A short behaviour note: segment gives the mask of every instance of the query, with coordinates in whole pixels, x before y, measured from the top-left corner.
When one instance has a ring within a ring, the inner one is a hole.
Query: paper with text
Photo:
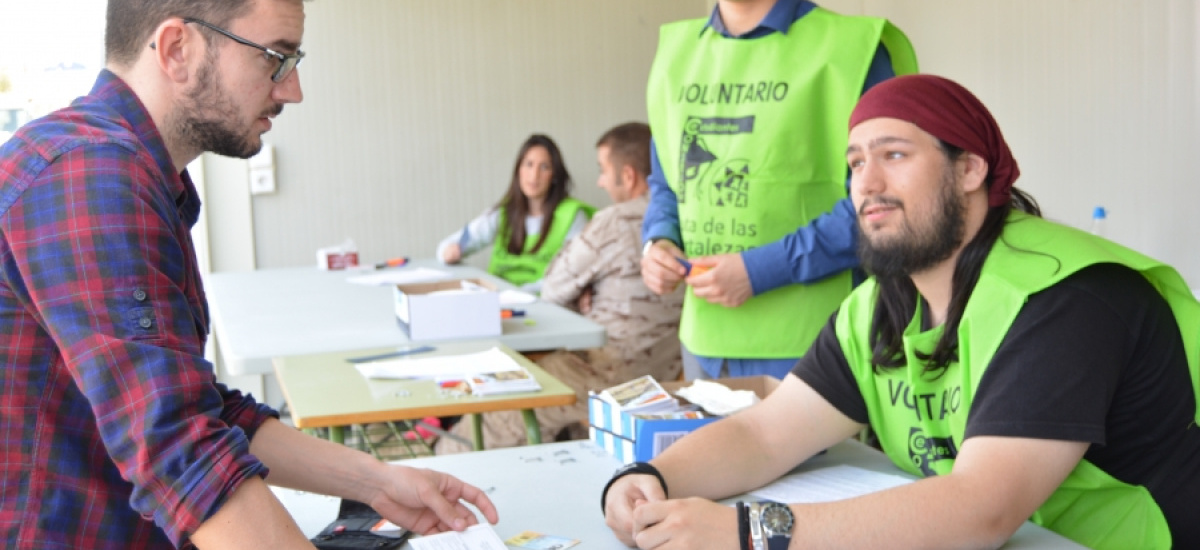
[[[847,499],[909,483],[913,480],[898,475],[886,474],[847,465],[839,465],[798,474],[787,475],[768,485],[749,493],[751,495],[762,499],[785,503],[811,503],[826,502]]]
[[[506,546],[490,524],[478,524],[468,528],[462,532],[449,531],[433,535],[419,537],[410,539],[409,543],[414,550],[507,550]]]
[[[382,286],[431,282],[446,280],[452,278],[451,274],[447,272],[425,267],[412,267],[414,268],[391,269],[349,277],[345,280],[351,283],[373,286]]]
[[[482,352],[468,354],[425,357],[414,357],[408,356],[387,360],[355,364],[355,368],[363,375],[369,378],[409,379],[447,379],[456,377],[460,379],[473,374],[523,370],[522,366],[512,357],[498,348],[494,347]]]

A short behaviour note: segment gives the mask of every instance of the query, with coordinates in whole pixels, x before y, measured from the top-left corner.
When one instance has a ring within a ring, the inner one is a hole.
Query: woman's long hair
[[[1013,187],[1011,200],[1006,204],[990,208],[979,231],[958,257],[952,281],[952,292],[943,333],[931,354],[917,354],[925,363],[924,371],[938,374],[958,358],[958,328],[968,301],[978,280],[983,264],[996,241],[1000,238],[1010,211],[1017,210],[1041,217],[1040,208],[1031,195]],[[903,334],[918,308],[917,291],[910,277],[902,275],[887,276],[877,276],[878,294],[870,335],[873,353],[872,362],[877,372],[883,369],[905,366]],[[948,161],[953,163],[966,154],[964,150],[939,140],[939,144]],[[992,182],[990,174],[984,182],[990,188]]]
[[[571,179],[564,162],[560,150],[551,138],[542,134],[532,134],[522,145],[516,158],[508,190],[497,206],[504,211],[504,224],[498,231],[507,237],[507,250],[510,254],[517,255],[523,254],[527,235],[525,220],[529,213],[529,201],[521,190],[519,174],[522,162],[527,152],[534,147],[543,147],[548,153],[551,161],[552,171],[551,183],[542,207],[543,217],[538,239],[531,251],[537,253],[547,237],[557,206],[568,196]]]

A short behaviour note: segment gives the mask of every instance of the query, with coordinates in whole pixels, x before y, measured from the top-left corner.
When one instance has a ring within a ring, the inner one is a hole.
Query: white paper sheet
[[[813,471],[785,476],[766,486],[749,493],[761,499],[787,503],[811,503],[835,501],[851,498],[909,483],[910,479],[898,475],[886,474],[847,465],[838,465]]]
[[[425,357],[409,357],[355,364],[356,369],[363,375],[370,378],[407,379],[421,378],[442,379],[452,377],[458,377],[481,372],[496,372],[522,369],[521,365],[509,355],[494,347],[485,351],[471,354]]]
[[[499,302],[502,307],[507,306],[523,305],[533,303],[537,301],[537,296],[526,292],[510,289],[506,289],[499,293]]]
[[[414,550],[508,550],[503,541],[496,533],[493,527],[485,523],[481,523],[470,527],[462,532],[449,531],[433,535],[412,538],[408,541]]]
[[[447,272],[425,267],[411,267],[413,268],[390,269],[381,270],[347,278],[347,282],[372,286],[384,286],[400,284],[408,284],[439,281],[452,278],[451,274]]]

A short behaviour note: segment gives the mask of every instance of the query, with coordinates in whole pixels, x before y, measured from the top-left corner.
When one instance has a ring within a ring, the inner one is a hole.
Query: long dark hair
[[[978,280],[983,265],[992,247],[1002,234],[1009,213],[1015,209],[1040,217],[1042,212],[1033,197],[1014,187],[1008,204],[989,208],[979,232],[963,249],[957,260],[952,281],[952,292],[943,333],[930,355],[918,353],[918,357],[925,362],[924,369],[926,373],[934,372],[939,376],[949,364],[957,360],[959,342],[957,331],[968,301]],[[878,296],[870,333],[870,341],[873,353],[872,362],[877,373],[882,369],[905,366],[903,334],[917,309],[917,291],[910,277],[902,275],[877,276]],[[939,144],[948,161],[953,163],[967,153],[962,149],[939,140]],[[990,173],[984,183],[990,188],[992,182]]]
[[[534,147],[543,147],[550,156],[552,171],[551,184],[543,204],[543,217],[538,239],[530,252],[537,252],[547,237],[557,206],[568,196],[571,180],[559,148],[551,138],[542,134],[532,134],[522,145],[516,158],[508,190],[497,206],[503,210],[504,225],[499,228],[500,233],[507,237],[507,250],[510,254],[517,255],[523,254],[527,235],[525,221],[529,213],[529,202],[521,190],[519,174],[522,162],[528,151]]]

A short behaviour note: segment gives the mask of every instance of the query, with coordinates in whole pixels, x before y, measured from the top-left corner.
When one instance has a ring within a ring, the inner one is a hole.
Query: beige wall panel
[[[1109,209],[1108,235],[1116,241],[1177,266],[1193,287],[1200,287],[1200,253],[1194,243],[1200,235],[1200,217],[1193,212],[1200,197],[1200,135],[1198,129],[1198,12],[1194,0],[1021,0],[1001,3],[990,0],[842,0],[823,3],[844,13],[865,13],[889,18],[906,32],[916,47],[923,71],[951,77],[976,92],[998,118],[1023,172],[1017,185],[1036,195],[1047,217],[1080,227],[1088,227],[1093,206],[1102,205]]]
[[[355,237],[366,261],[394,255],[429,256],[436,241],[497,200],[505,187],[519,142],[531,132],[548,132],[563,147],[580,197],[604,206],[608,200],[594,185],[593,140],[611,123],[644,118],[643,90],[661,22],[707,14],[711,2],[618,0],[609,3],[544,0],[417,2],[406,0],[317,0],[307,3],[306,48],[312,53],[301,68],[306,103],[289,107],[267,139],[277,145],[279,192],[253,198],[255,248],[259,267],[308,264],[315,248]],[[1197,88],[1198,14],[1193,0],[1018,0],[830,0],[821,4],[841,12],[888,16],[912,38],[924,70],[952,77],[975,91],[996,113],[1023,169],[1019,185],[1039,198],[1048,217],[1083,227],[1096,204],[1109,208],[1108,234],[1117,241],[1179,266],[1192,287],[1200,287],[1200,257],[1192,243],[1200,231],[1200,219],[1190,209],[1200,198]]]
[[[436,242],[497,201],[507,186],[518,146],[532,132],[551,135],[562,148],[579,197],[603,207],[611,201],[595,184],[594,141],[611,125],[629,120],[645,120],[644,87],[662,22],[705,15],[707,2],[622,0],[595,2],[545,0],[416,2],[408,0],[316,0],[305,4],[307,16],[304,49],[310,53],[300,68],[305,102],[287,107],[265,139],[276,146],[278,192],[252,198],[257,267],[304,265],[314,262],[314,250],[353,237],[366,262],[399,255],[432,256]]]

